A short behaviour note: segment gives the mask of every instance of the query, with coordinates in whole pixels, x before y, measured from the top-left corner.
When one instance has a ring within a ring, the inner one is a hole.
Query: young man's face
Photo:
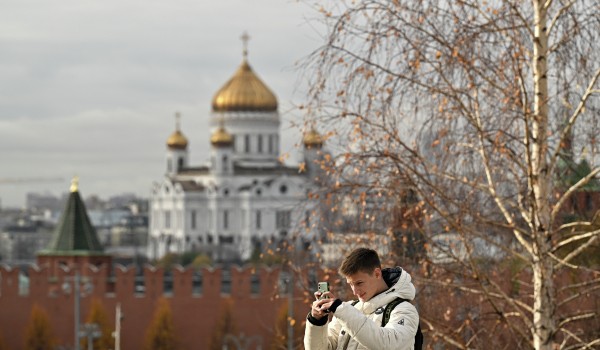
[[[361,301],[365,302],[369,300],[374,296],[378,294],[382,291],[382,286],[386,284],[382,279],[381,269],[377,268],[370,274],[365,272],[360,271],[352,275],[346,276],[346,282],[350,285],[354,295]]]

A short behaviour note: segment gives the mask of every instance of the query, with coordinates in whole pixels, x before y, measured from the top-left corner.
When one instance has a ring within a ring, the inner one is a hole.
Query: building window
[[[233,244],[234,242],[234,237],[230,235],[219,235],[218,239],[219,244]]]
[[[222,167],[224,172],[227,172],[228,170],[228,159],[227,155],[223,155],[222,158]]]
[[[183,157],[179,157],[178,160],[178,169],[176,170],[180,171],[182,170],[184,165],[184,161]]]
[[[256,229],[261,229],[261,212],[262,211],[258,210],[256,212]]]
[[[258,149],[258,153],[262,153],[263,151],[263,139],[262,135],[258,135],[258,145],[257,143]]]
[[[276,214],[276,228],[279,230],[288,230],[291,224],[291,212],[289,211],[277,211]]]
[[[169,297],[173,295],[173,278],[171,270],[166,269],[163,274],[163,293],[164,295]]]
[[[221,273],[222,273],[221,277],[221,293],[224,294],[231,294],[231,274],[230,270],[226,269],[223,269]]]
[[[19,296],[27,296],[29,295],[30,287],[30,280],[28,274],[29,273],[25,271],[21,271],[19,272],[18,285],[18,292]],[[1,285],[2,277],[0,274],[0,290],[2,286]]]
[[[244,147],[245,153],[250,153],[250,135],[244,135]]]
[[[144,276],[138,273],[135,277],[134,280],[134,291],[135,295],[139,297],[144,295],[145,293],[145,281]]]
[[[197,216],[196,210],[192,210],[190,214],[191,221],[190,225],[192,230],[196,229],[196,224],[197,226],[196,219],[196,214]]]
[[[268,150],[269,154],[273,154],[274,152],[274,137],[273,135],[269,135],[268,142]]]
[[[229,212],[228,210],[224,210],[223,213],[223,227],[226,231],[229,227]]]
[[[170,227],[171,229],[171,213],[170,211],[166,211],[165,214],[165,228],[169,229]]]
[[[192,295],[197,296],[201,295],[202,293],[202,273],[199,271],[194,271],[192,279]]]
[[[252,274],[250,279],[251,287],[251,293],[254,295],[256,295],[260,294],[260,276],[257,274]]]

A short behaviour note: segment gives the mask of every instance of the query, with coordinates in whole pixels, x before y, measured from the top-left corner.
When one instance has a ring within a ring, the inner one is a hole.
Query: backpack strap
[[[384,310],[383,315],[381,326],[384,327],[389,321],[392,312],[395,307],[399,304],[408,300],[397,297],[397,298],[387,304]],[[415,341],[414,350],[421,350],[424,342],[424,337],[420,325],[419,321],[417,331],[415,335]],[[352,303],[353,307],[360,301],[355,299]]]
[[[398,297],[386,305],[383,315],[381,326],[384,327],[388,322],[390,318],[391,314],[391,313],[396,306],[401,303],[406,301],[408,300],[404,299]]]
[[[389,321],[392,310],[399,304],[403,302],[409,300],[403,299],[398,297],[388,304],[385,308],[382,320],[382,327],[386,325]],[[424,337],[420,325],[419,321],[417,331],[415,337],[414,350],[418,350],[422,349],[424,341]]]

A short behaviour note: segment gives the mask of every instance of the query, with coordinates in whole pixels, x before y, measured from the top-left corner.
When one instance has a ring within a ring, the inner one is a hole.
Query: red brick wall
[[[173,269],[173,291],[168,294],[163,293],[163,270],[150,267],[144,268],[145,284],[145,294],[134,294],[135,270],[131,268],[115,267],[114,278],[106,279],[109,274],[105,267],[82,269],[82,279],[95,285],[93,290],[80,298],[81,321],[85,322],[93,298],[101,300],[113,327],[116,304],[120,302],[125,317],[122,322],[121,349],[143,349],[147,328],[152,321],[157,300],[163,296],[169,301],[174,319],[176,334],[182,349],[206,349],[219,319],[219,314],[224,300],[231,298],[233,305],[233,314],[238,331],[248,336],[258,335],[262,337],[264,350],[271,343],[278,310],[289,301],[284,298],[274,298],[274,288],[278,285],[279,270],[265,268],[254,270],[250,267],[231,269],[231,294],[221,294],[221,269],[202,268],[202,295],[193,295],[192,290],[193,269]],[[5,341],[9,349],[23,349],[24,334],[34,302],[47,311],[59,344],[69,347],[73,347],[74,315],[74,304],[73,293],[66,294],[61,285],[73,278],[73,272],[60,269],[54,272],[49,268],[32,267],[28,271],[30,282],[29,295],[19,295],[18,270],[0,266],[0,335]],[[294,312],[297,322],[302,322],[309,308],[302,298],[303,292],[297,290]],[[260,277],[260,293],[255,295],[251,293],[251,276],[255,273]]]

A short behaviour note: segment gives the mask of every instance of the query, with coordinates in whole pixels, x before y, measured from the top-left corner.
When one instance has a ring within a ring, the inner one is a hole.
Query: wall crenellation
[[[263,297],[271,297],[274,293],[274,288],[279,285],[280,268],[245,266],[222,267],[224,266],[194,268],[177,266],[169,269],[147,265],[139,270],[132,266],[116,265],[111,269],[104,265],[99,267],[88,265],[78,270],[82,287],[92,296],[102,298],[115,298],[121,300],[136,298],[156,298],[161,296],[183,298],[217,298],[229,296],[236,299]],[[32,265],[26,268],[17,268],[0,264],[0,298],[18,296],[22,298],[52,298],[62,293],[66,283],[71,283],[75,279],[76,269],[60,268],[53,271],[46,266]]]

